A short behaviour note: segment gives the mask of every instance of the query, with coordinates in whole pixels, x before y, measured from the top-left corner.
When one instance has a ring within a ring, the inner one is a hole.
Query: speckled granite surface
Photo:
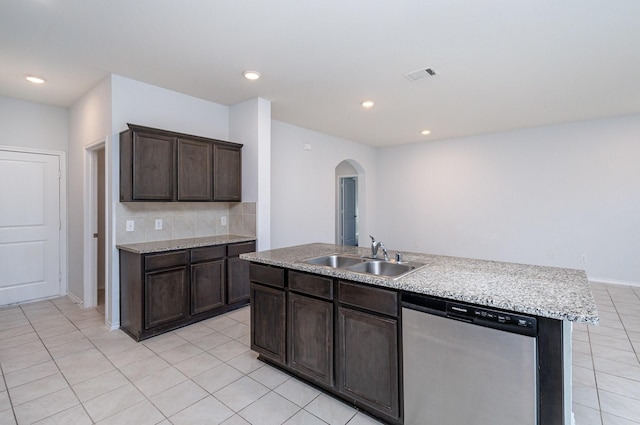
[[[528,314],[557,319],[598,324],[599,320],[595,302],[585,272],[578,270],[442,256],[403,252],[404,261],[425,263],[426,266],[396,280],[304,263],[300,260],[336,253],[341,253],[361,256],[371,254],[368,248],[349,247],[316,243],[241,255],[241,258],[260,263],[278,266],[407,291],[435,296]],[[390,259],[396,253],[390,251]]]
[[[257,238],[237,235],[221,235],[215,236],[191,238],[159,241],[127,244],[122,244],[115,246],[119,249],[139,254],[143,254],[181,249],[193,248],[205,246],[218,245],[252,241]]]

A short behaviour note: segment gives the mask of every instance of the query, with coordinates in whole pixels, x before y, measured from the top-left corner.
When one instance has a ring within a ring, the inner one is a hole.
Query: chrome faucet
[[[384,260],[387,261],[389,260],[388,253],[386,248],[383,243],[384,242],[376,242],[375,238],[371,235],[370,234],[371,241],[372,239],[371,252],[371,257],[373,258],[377,258],[377,253],[379,248],[382,248],[384,256]]]

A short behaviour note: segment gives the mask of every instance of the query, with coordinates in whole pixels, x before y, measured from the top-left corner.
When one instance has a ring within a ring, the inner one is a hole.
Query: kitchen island
[[[334,254],[368,257],[370,249],[317,243],[240,255],[251,263],[252,348],[265,360],[327,391],[389,423],[403,424],[402,327],[401,298],[406,294],[420,294],[438,299],[458,301],[508,312],[526,314],[537,318],[538,394],[538,423],[571,424],[571,322],[598,324],[597,309],[584,271],[403,252],[403,261],[426,265],[396,279],[308,263],[303,260]]]

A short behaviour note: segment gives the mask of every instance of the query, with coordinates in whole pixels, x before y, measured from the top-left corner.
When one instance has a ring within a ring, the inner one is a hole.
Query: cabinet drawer
[[[324,277],[302,273],[291,271],[289,271],[289,288],[293,291],[301,292],[302,293],[315,296],[329,300],[333,300],[333,283],[332,279]]]
[[[166,253],[145,255],[145,261],[144,266],[146,271],[165,268],[186,265],[187,261],[187,253],[186,249],[181,251],[175,251]]]
[[[368,287],[356,284],[340,281],[338,291],[338,297],[340,303],[354,306],[392,316],[398,316],[398,300],[396,292],[383,289]]]
[[[190,259],[192,263],[223,258],[225,255],[226,245],[217,245],[215,246],[210,246],[199,248],[194,248],[190,250]]]
[[[251,263],[250,268],[250,279],[251,281],[277,287],[284,287],[284,270],[280,268],[273,267],[267,266]]]
[[[250,241],[252,242],[247,242],[227,245],[227,256],[232,257],[237,256],[243,253],[255,252],[256,245],[255,241]]]

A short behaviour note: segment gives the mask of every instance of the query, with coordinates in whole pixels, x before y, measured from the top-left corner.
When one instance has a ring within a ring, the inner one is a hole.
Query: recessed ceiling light
[[[45,82],[45,80],[43,78],[31,75],[25,75],[25,79],[30,82],[36,84],[44,84]]]
[[[362,102],[361,103],[362,107],[366,108],[370,108],[374,106],[374,102],[370,100],[366,100]]]
[[[244,71],[244,73],[243,74],[246,79],[251,80],[256,80],[260,78],[261,76],[261,74],[259,72],[255,71]]]
[[[424,129],[426,130],[422,130],[421,133],[423,135],[428,135],[432,132],[430,130]]]

